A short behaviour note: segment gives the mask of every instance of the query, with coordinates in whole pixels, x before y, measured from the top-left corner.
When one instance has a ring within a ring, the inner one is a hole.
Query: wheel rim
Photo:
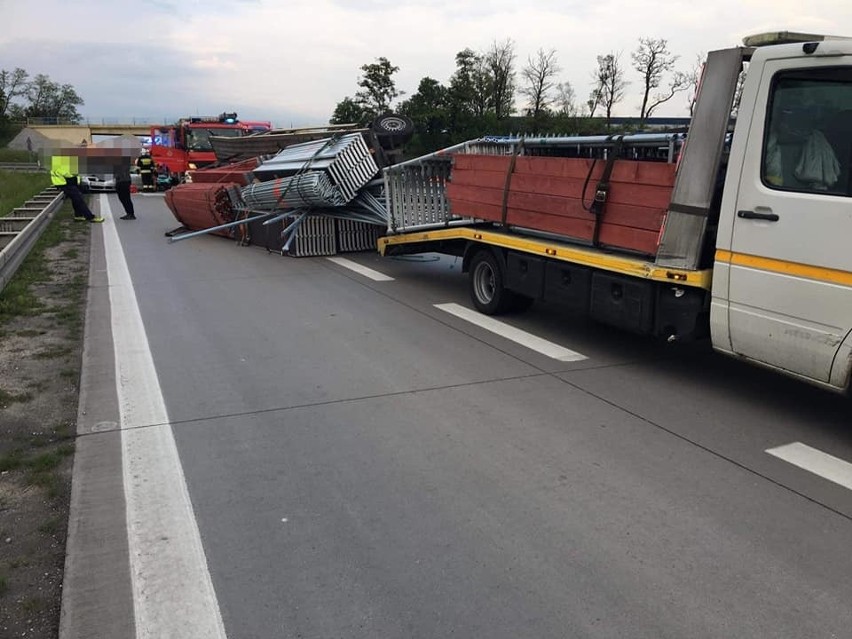
[[[475,269],[473,281],[475,293],[479,301],[484,304],[488,304],[493,300],[496,288],[495,281],[495,273],[488,262],[480,262]]]

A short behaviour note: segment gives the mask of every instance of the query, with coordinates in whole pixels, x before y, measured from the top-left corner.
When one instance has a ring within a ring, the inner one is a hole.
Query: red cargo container
[[[591,243],[595,232],[596,216],[587,210],[593,198],[606,163],[589,159],[528,156],[517,157],[510,176],[511,156],[460,154],[455,156],[447,194],[453,214],[560,235],[586,243]],[[600,227],[598,237],[601,245],[652,255],[656,254],[659,235],[674,186],[675,164],[647,161],[616,160],[613,165],[608,196],[599,220]]]

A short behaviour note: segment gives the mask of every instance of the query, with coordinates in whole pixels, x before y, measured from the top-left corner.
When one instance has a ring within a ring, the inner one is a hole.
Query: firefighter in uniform
[[[154,162],[148,151],[143,149],[142,154],[137,160],[136,165],[142,178],[142,191],[155,191],[154,176],[154,171],[155,167]]]

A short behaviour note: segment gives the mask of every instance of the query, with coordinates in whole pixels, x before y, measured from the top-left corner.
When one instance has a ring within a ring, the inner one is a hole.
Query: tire
[[[378,117],[371,123],[370,127],[377,136],[391,136],[399,138],[410,138],[414,132],[414,125],[411,119],[406,116],[389,113]]]
[[[504,275],[502,267],[492,252],[487,250],[480,250],[472,258],[469,269],[469,292],[473,303],[477,310],[487,315],[496,315],[504,313],[510,310],[515,302],[516,296],[504,287]]]
[[[370,128],[377,142],[381,148],[387,151],[398,148],[402,146],[411,139],[415,131],[413,122],[408,117],[389,113],[378,117],[370,124]]]

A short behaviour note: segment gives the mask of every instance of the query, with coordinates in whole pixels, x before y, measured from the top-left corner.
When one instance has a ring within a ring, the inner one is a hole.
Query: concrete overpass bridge
[[[78,144],[84,142],[91,144],[93,135],[112,135],[116,136],[128,134],[139,136],[145,136],[150,135],[151,127],[160,125],[157,123],[135,123],[133,124],[28,124],[27,128],[33,130],[50,139],[68,141]]]

